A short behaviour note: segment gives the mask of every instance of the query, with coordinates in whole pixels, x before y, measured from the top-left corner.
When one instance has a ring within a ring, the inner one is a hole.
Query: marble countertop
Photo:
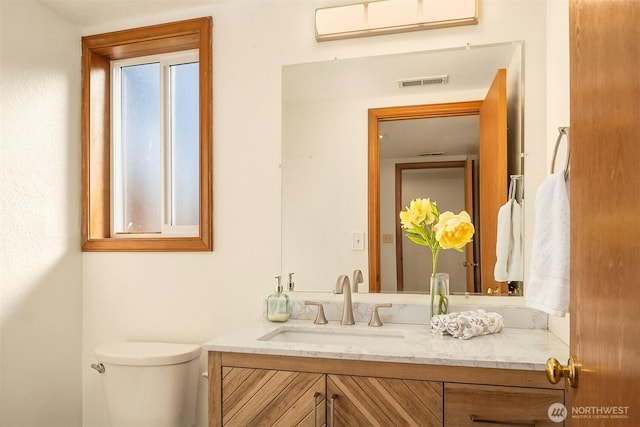
[[[551,332],[542,329],[506,328],[500,333],[476,337],[466,340],[455,338],[449,335],[432,334],[426,325],[385,323],[383,327],[375,328],[369,327],[365,322],[350,326],[342,326],[337,322],[331,321],[326,325],[316,325],[310,320],[290,320],[285,323],[272,323],[263,318],[258,318],[249,326],[215,338],[203,344],[203,348],[207,351],[234,352],[260,354],[358,360],[405,363],[544,371],[546,361],[550,356],[564,362],[569,359],[569,347]],[[340,332],[337,328],[348,328],[352,332],[392,334],[396,333],[404,335],[404,339],[390,345],[314,344],[291,342],[277,342],[258,339],[273,332],[279,327],[294,328],[302,328],[309,331]]]

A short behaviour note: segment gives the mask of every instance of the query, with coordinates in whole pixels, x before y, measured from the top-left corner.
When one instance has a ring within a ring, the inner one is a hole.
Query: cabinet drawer
[[[564,391],[558,390],[517,387],[507,387],[461,384],[445,384],[444,393],[444,425],[453,427],[510,426],[522,426],[539,427],[544,426],[555,427],[564,425],[552,421],[548,415],[549,406],[555,403],[564,403]]]

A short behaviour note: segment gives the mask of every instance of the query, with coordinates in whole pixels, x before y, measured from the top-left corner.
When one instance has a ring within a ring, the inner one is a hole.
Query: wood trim
[[[377,108],[368,110],[368,217],[369,249],[369,292],[376,293],[381,291],[380,270],[380,223],[379,212],[380,206],[379,191],[380,179],[379,162],[380,158],[379,123],[383,121],[412,119],[434,117],[445,117],[471,115],[479,114],[483,101],[476,101],[408,106]]]
[[[554,385],[549,383],[543,371],[538,371],[492,368],[485,368],[418,364],[318,358],[310,357],[266,355],[260,355],[248,353],[210,352],[210,358],[212,353],[219,355],[223,366],[284,370],[318,373],[361,376],[373,376],[383,378],[396,378],[418,380],[438,381],[452,383],[530,387],[549,389],[563,389],[565,385],[559,384]]]
[[[380,253],[380,217],[379,213],[380,199],[379,191],[380,181],[380,177],[379,162],[380,158],[379,141],[379,121],[386,116],[382,114],[370,109],[368,113],[368,222],[369,244],[369,292],[376,293],[381,292],[381,283],[380,272],[381,268]]]
[[[108,59],[93,53],[83,46],[83,59],[89,62],[88,66],[83,66],[83,81],[89,81],[81,87],[83,100],[89,100],[82,105],[82,171],[83,175],[82,182],[83,186],[82,197],[82,242],[109,234],[110,214],[109,204],[110,196],[110,112],[109,102],[110,96],[110,68]],[[94,93],[92,97],[90,90]]]
[[[404,291],[404,274],[403,251],[403,240],[402,225],[398,215],[395,219],[395,236],[396,258],[396,291],[400,292]],[[396,164],[395,171],[395,212],[399,212],[403,209],[402,202],[402,171],[406,168],[400,168],[398,164]],[[414,169],[409,167],[405,169]]]
[[[222,353],[214,352],[208,352],[208,414],[209,426],[213,427],[222,426]]]
[[[142,27],[83,37],[83,44],[92,51],[111,60],[116,60],[145,55],[172,52],[198,48],[201,41],[200,35],[204,29],[213,25],[210,17],[206,17]]]
[[[200,250],[213,251],[213,127],[213,77],[212,30],[213,24],[210,17],[205,21],[200,23],[199,57],[200,71],[199,77],[200,97],[200,150],[200,218],[199,222],[200,230],[200,240],[203,246]]]
[[[212,114],[212,17],[201,18],[83,37],[82,42],[82,157],[82,236],[82,251],[213,251],[213,209]],[[110,60],[160,53],[172,52],[195,48],[199,50],[200,117],[199,145],[200,155],[199,204],[199,235],[195,237],[119,238],[111,238],[110,149]]]
[[[466,159],[464,168],[465,178],[465,210],[469,215],[473,224],[474,218],[474,210],[473,201],[474,197],[473,176],[473,167],[474,161],[471,159]],[[467,244],[465,247],[465,259],[467,263],[466,268],[467,292],[472,293],[476,292],[475,285],[475,264],[474,244]]]

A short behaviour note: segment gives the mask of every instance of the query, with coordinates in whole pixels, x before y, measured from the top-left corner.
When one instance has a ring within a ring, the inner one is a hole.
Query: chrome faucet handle
[[[328,322],[326,318],[324,313],[323,306],[320,302],[310,301],[306,300],[308,301],[304,301],[305,306],[306,305],[313,305],[318,307],[316,318],[314,321],[314,324],[327,324]]]
[[[376,304],[373,309],[370,321],[368,325],[372,327],[378,327],[383,326],[383,324],[379,316],[378,309],[381,308],[391,308],[393,304],[389,303],[385,303],[387,304]]]

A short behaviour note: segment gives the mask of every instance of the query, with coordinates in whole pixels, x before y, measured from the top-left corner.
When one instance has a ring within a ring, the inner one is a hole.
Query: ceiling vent
[[[433,76],[417,78],[409,79],[398,80],[398,84],[400,88],[430,85],[447,84],[449,79],[449,75],[439,75],[437,76]]]

